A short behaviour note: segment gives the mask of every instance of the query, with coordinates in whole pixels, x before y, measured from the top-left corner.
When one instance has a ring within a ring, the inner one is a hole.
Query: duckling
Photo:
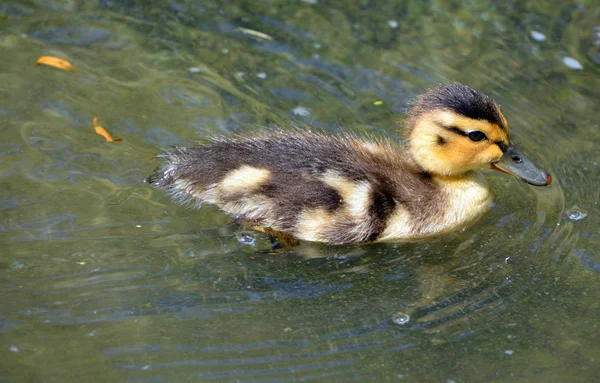
[[[330,244],[348,244],[364,242],[411,241],[443,235],[466,227],[477,221],[490,209],[493,197],[487,180],[478,170],[492,168],[515,176],[532,185],[543,186],[551,184],[551,176],[528,160],[510,141],[507,121],[498,104],[491,98],[461,84],[447,84],[439,86],[416,98],[406,120],[404,144],[389,138],[361,137],[353,134],[331,135],[309,129],[288,131],[268,130],[249,136],[216,138],[209,143],[172,149],[161,155],[165,162],[147,181],[153,186],[165,190],[180,202],[194,202],[198,204],[214,204],[227,214],[254,225],[263,232]]]

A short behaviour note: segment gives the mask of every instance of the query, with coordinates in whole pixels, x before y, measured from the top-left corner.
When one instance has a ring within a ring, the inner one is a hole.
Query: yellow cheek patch
[[[484,162],[493,162],[498,160],[502,157],[503,153],[501,149],[497,145],[493,144],[490,143],[488,148],[482,153],[481,160]]]
[[[219,184],[219,190],[226,194],[246,194],[256,190],[258,188],[266,182],[272,173],[268,170],[245,165],[237,169],[230,171]]]
[[[447,110],[437,110],[421,116],[415,127],[411,132],[409,139],[411,154],[424,169],[434,174],[444,175],[448,176],[463,173],[470,170],[479,169],[488,167],[490,162],[496,161],[503,155],[498,143],[509,144],[508,132],[496,124],[483,120],[472,119]],[[452,131],[452,127],[458,129],[466,134],[471,131],[482,131],[489,139],[476,142],[471,140],[460,132]]]

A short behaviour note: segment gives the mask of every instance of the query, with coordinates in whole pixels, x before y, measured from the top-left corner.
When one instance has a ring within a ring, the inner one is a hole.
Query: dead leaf
[[[37,59],[36,65],[46,65],[51,66],[56,68],[73,72],[75,71],[71,63],[65,60],[56,57],[50,56],[42,56]]]
[[[93,121],[93,125],[96,133],[102,136],[109,142],[120,142],[124,139],[121,138],[117,139],[113,139],[112,137],[102,126],[98,125],[97,120],[98,122],[98,117],[94,115]]]
[[[243,34],[252,36],[261,39],[272,41],[273,39],[274,38],[269,35],[265,34],[265,33],[250,29],[239,27],[238,26],[235,30],[240,32]]]

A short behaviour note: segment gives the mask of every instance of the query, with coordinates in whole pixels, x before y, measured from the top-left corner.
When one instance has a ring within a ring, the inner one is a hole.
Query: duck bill
[[[491,164],[492,168],[514,176],[529,184],[537,186],[544,186],[549,185],[552,181],[551,175],[539,168],[528,159],[517,149],[511,146],[505,152],[499,161]]]

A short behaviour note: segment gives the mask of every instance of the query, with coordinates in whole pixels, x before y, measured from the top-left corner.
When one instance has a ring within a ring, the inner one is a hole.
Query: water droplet
[[[577,209],[573,209],[566,212],[566,213],[570,220],[577,221],[584,219],[587,215],[586,213],[581,211]]]
[[[292,111],[292,112],[294,115],[303,116],[309,116],[311,113],[310,109],[307,108],[302,106],[296,106]]]
[[[512,350],[505,350],[504,352],[505,354],[511,356],[509,355],[513,355],[514,351]]]
[[[19,348],[13,345],[12,344],[9,348],[10,351],[16,353],[20,352],[19,351]]]
[[[396,313],[392,316],[392,320],[395,324],[402,325],[403,325],[409,322],[410,320],[410,316],[404,313],[400,312],[397,313]]]
[[[572,57],[564,57],[563,60],[562,60],[565,65],[571,69],[578,70],[582,70],[583,68],[582,64],[579,61]]]
[[[542,33],[534,30],[530,32],[530,35],[533,40],[540,42],[542,42],[546,40],[546,36]]]
[[[259,72],[261,73],[257,73],[256,76],[261,79],[265,79],[267,76],[268,75],[264,72]]]

